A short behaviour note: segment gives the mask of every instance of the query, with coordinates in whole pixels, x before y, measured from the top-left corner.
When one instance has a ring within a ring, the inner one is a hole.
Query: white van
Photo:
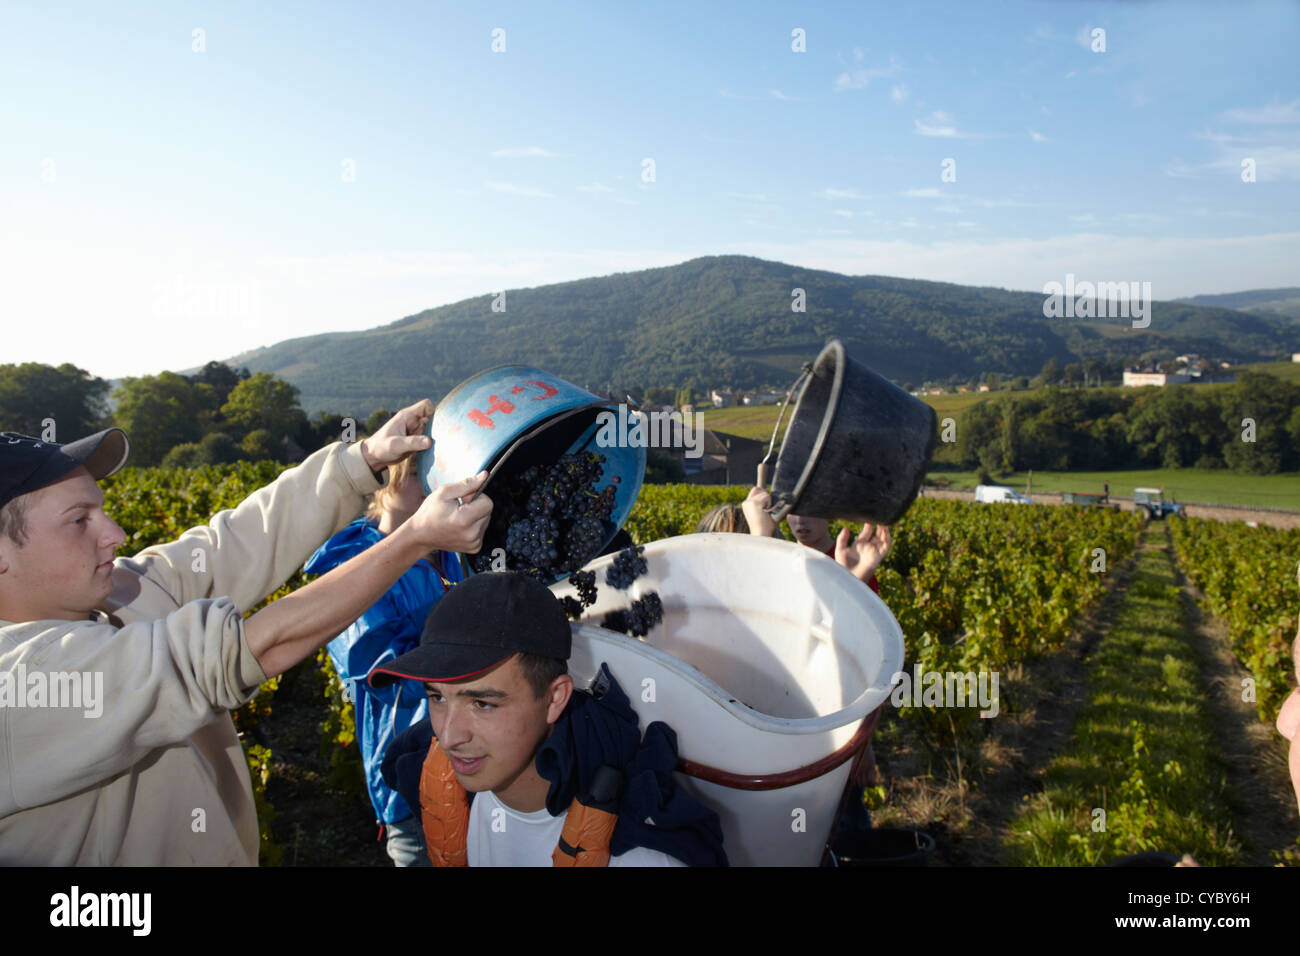
[[[1001,486],[978,485],[975,490],[975,501],[983,503],[995,503],[999,502],[1023,504],[1033,504],[1032,499],[1020,494],[1013,488]]]

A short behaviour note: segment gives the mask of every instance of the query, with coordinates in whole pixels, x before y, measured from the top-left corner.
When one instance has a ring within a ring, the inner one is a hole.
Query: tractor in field
[[[1164,488],[1135,488],[1133,499],[1135,508],[1146,511],[1148,518],[1164,518],[1168,516],[1185,517],[1184,506],[1178,503],[1172,497],[1168,502],[1164,501]]]

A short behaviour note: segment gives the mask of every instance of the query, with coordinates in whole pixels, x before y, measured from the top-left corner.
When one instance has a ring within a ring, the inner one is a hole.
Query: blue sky
[[[699,255],[741,253],[854,274],[880,274],[1037,290],[1050,280],[1151,281],[1155,299],[1300,283],[1300,7],[1292,3],[947,3],[929,4],[235,4],[41,5],[0,11],[0,270],[7,341],[0,361],[72,362],[106,377],[179,369],[298,335],[371,327],[472,295],[680,262]],[[1242,159],[1254,159],[1255,182],[1242,182]],[[493,52],[493,30],[504,30],[504,52]]]

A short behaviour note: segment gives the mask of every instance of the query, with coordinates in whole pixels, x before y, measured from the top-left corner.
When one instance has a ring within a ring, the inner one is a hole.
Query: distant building
[[[986,384],[978,385],[978,392],[990,392],[990,386]]]
[[[697,458],[687,456],[683,447],[661,448],[660,452],[671,456],[681,463],[687,483],[706,485],[752,484],[756,479],[758,465],[767,450],[763,442],[705,429],[701,446],[702,455]]]
[[[1300,363],[1300,352],[1295,352],[1297,353],[1293,353],[1291,359],[1293,363]]]
[[[728,390],[719,390],[715,389],[710,392],[710,398],[712,403],[715,408],[724,408],[733,406],[735,403],[735,394]]]
[[[1208,369],[1199,368],[1173,373],[1154,370],[1125,370],[1123,378],[1123,386],[1128,387],[1158,386],[1190,384],[1205,384],[1228,383],[1235,381],[1235,375],[1221,373],[1217,374]]]
[[[1130,370],[1126,369],[1123,374],[1123,387],[1161,386],[1185,384],[1191,383],[1191,376],[1182,372],[1174,373],[1152,370]]]

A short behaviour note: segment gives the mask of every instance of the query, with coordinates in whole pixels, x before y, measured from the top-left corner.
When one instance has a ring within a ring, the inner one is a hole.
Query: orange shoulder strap
[[[420,784],[420,796],[422,823],[428,854],[434,866],[468,866],[467,844],[470,808],[466,793],[457,780],[451,763],[435,738],[432,742],[422,769]]]
[[[575,798],[569,808],[559,842],[553,853],[553,866],[607,866],[610,858],[609,847],[618,818],[617,814],[587,806]]]

